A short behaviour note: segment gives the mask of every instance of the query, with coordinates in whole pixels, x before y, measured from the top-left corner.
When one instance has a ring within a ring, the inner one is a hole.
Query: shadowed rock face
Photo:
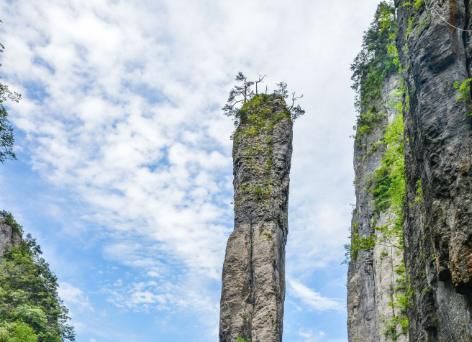
[[[223,271],[223,284],[220,311],[220,342],[233,342],[240,338],[254,342],[274,342],[282,340],[283,306],[285,294],[285,251],[288,229],[287,209],[288,205],[289,177],[292,149],[292,121],[284,101],[279,97],[272,95],[258,95],[244,106],[241,121],[234,135],[233,160],[234,164],[235,214],[235,228],[228,241]]]
[[[405,194],[401,211],[402,225],[403,253],[406,271],[403,284],[405,291],[407,320],[403,326],[408,329],[408,335],[403,330],[394,340],[406,339],[410,341],[472,341],[472,100],[470,87],[465,86],[459,91],[457,85],[470,83],[472,72],[471,64],[472,50],[471,31],[472,0],[437,0],[415,1],[397,0],[395,20],[398,24],[396,43],[402,66],[404,133],[404,183]],[[379,250],[378,238],[374,245],[364,244],[356,259],[350,262],[348,283],[349,341],[380,341],[385,340],[382,316],[395,301],[386,301],[381,298],[390,276],[382,266],[384,257],[401,262],[398,257]],[[378,235],[375,226],[382,226],[383,217],[373,214],[371,183],[368,176],[377,165],[383,152],[374,147],[386,122],[378,121],[361,141],[356,141],[355,158],[357,203],[353,219],[353,231],[362,236]],[[384,88],[391,82],[386,78]]]
[[[406,147],[407,199],[405,223],[405,241],[407,269],[410,275],[413,294],[410,309],[410,341],[472,341],[472,321],[471,317],[472,291],[472,119],[468,114],[471,110],[469,101],[461,101],[453,84],[471,77],[472,42],[470,34],[448,25],[444,20],[459,28],[471,30],[472,1],[463,0],[426,0],[427,5],[415,10],[405,5],[408,1],[396,1],[399,12],[399,35],[398,46],[404,67],[409,97],[410,110],[405,117],[407,143]],[[422,184],[422,205],[413,205],[418,182]]]

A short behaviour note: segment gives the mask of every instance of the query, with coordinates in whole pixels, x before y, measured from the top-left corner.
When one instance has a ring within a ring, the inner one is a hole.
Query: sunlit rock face
[[[235,228],[228,241],[223,271],[223,282],[220,317],[220,342],[246,341],[273,342],[282,341],[283,311],[285,292],[285,248],[288,230],[288,206],[289,178],[292,150],[292,120],[284,100],[276,95],[258,95],[243,107],[244,111],[233,138]]]

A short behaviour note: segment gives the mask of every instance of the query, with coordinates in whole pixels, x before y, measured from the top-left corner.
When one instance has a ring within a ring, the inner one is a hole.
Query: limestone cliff
[[[359,93],[359,117],[355,142],[356,204],[352,221],[348,286],[349,341],[472,341],[472,124],[471,61],[472,45],[470,38],[471,0],[423,0],[410,1],[398,0],[394,3],[384,1],[380,5],[371,28],[365,33],[363,50],[353,65],[355,87]]]
[[[244,104],[240,112],[240,121],[233,138],[235,228],[228,241],[224,265],[220,320],[220,341],[229,342],[239,341],[274,342],[282,340],[283,305],[285,294],[285,248],[288,230],[288,219],[287,215],[289,184],[289,177],[292,149],[292,119],[283,97],[274,95],[257,95]]]

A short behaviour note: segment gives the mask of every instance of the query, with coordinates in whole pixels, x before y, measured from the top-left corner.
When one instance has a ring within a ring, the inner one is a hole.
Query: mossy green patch
[[[467,78],[462,81],[456,81],[454,84],[454,88],[455,88],[457,92],[456,99],[459,101],[464,103],[467,107],[467,114],[468,116],[472,116],[472,78]]]
[[[237,337],[236,341],[234,342],[249,342],[251,341],[243,337]]]

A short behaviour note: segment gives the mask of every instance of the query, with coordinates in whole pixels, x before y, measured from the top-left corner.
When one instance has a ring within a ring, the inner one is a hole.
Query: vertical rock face
[[[405,226],[405,236],[407,268],[410,275],[413,294],[409,312],[411,341],[472,341],[472,126],[469,79],[471,75],[472,42],[470,33],[471,19],[472,2],[465,0],[428,0],[415,7],[404,6],[408,1],[397,1],[399,26],[398,45],[407,83],[410,109],[406,114],[405,120],[407,141],[406,148],[407,196]],[[456,88],[460,84],[465,85],[462,91]]]
[[[364,47],[376,46],[376,53],[365,55],[368,63],[357,63],[360,77],[361,112],[356,141],[355,159],[357,204],[354,212],[348,285],[349,295],[349,341],[472,341],[472,71],[472,17],[472,0],[396,0],[392,13],[396,24],[388,43],[388,54],[377,60],[383,30],[393,24],[384,25],[393,16],[386,11],[380,17],[378,28]],[[388,55],[392,52],[398,53],[401,101],[396,100],[397,116],[403,114],[403,127],[398,126],[394,121],[378,118],[379,102],[387,113],[389,105],[385,95],[392,86],[392,72],[381,73],[374,65],[382,65],[380,71],[389,66]],[[377,88],[376,78],[382,80],[382,96],[376,96],[377,101],[363,101],[363,91],[371,92]],[[396,148],[391,137],[398,134],[400,127],[404,137],[401,148]],[[376,142],[383,130],[384,139],[380,146]],[[391,308],[393,311],[387,321],[383,319]],[[395,266],[388,272],[388,263]],[[388,293],[395,294],[389,301]],[[395,248],[388,250],[392,242]]]
[[[10,214],[4,212],[0,212],[0,257],[4,255],[5,251],[11,247],[20,243],[21,241],[21,230],[12,218]]]
[[[357,91],[357,104],[359,112],[356,131],[354,157],[356,204],[353,214],[351,232],[351,243],[347,252],[350,258],[348,280],[348,326],[349,340],[353,342],[408,341],[408,320],[407,313],[409,297],[408,280],[405,272],[403,231],[405,188],[404,129],[403,119],[405,87],[399,73],[400,65],[395,43],[397,32],[395,9],[392,3],[382,2],[378,7],[374,20],[364,36],[362,49],[352,65],[354,86]]]
[[[285,294],[285,247],[288,230],[288,220],[287,213],[288,205],[289,177],[292,149],[292,120],[284,100],[277,95],[257,95],[242,107],[241,121],[234,135],[233,158],[234,165],[235,213],[235,228],[228,241],[223,271],[223,282],[220,318],[220,341],[231,342],[238,340],[258,342],[274,342],[282,340],[283,305]]]
[[[401,216],[392,206],[382,206],[375,196],[375,179],[382,169],[386,159],[395,147],[401,147],[403,141],[401,131],[395,129],[401,126],[402,114],[398,105],[402,101],[400,92],[401,84],[400,78],[396,73],[384,79],[381,95],[374,105],[376,118],[367,125],[359,124],[357,129],[354,158],[356,198],[356,207],[353,213],[348,282],[348,318],[349,341],[357,342],[378,341],[408,341],[408,335],[401,328],[402,308],[394,304],[405,291],[401,288],[403,264],[403,248],[400,237],[394,229]],[[387,141],[386,135],[394,135],[397,140]]]

